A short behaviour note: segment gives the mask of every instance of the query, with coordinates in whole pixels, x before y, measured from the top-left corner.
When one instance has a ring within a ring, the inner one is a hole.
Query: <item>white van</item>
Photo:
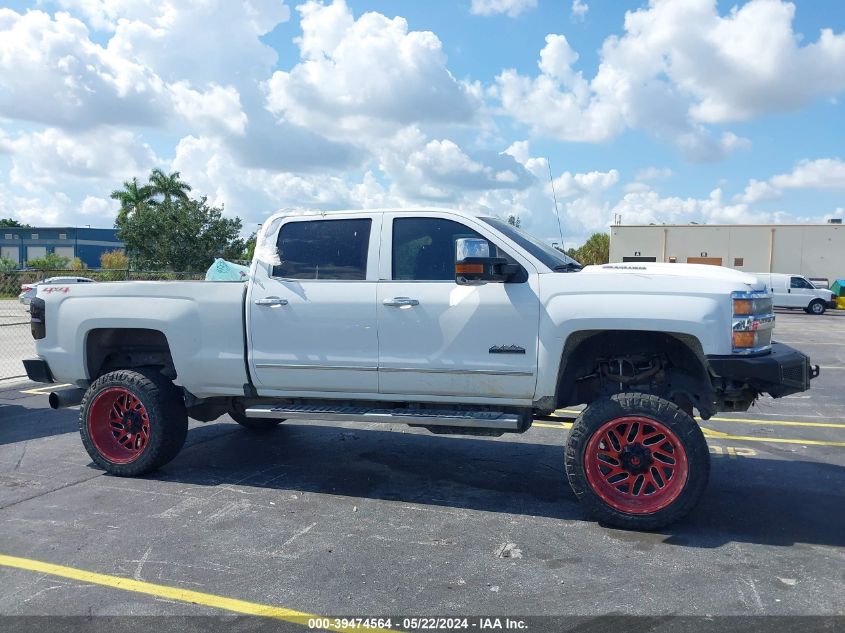
[[[800,308],[811,314],[822,315],[828,307],[835,307],[835,301],[833,292],[829,290],[816,288],[810,281],[801,275],[773,273],[753,273],[763,284],[772,289],[774,306],[784,308]]]

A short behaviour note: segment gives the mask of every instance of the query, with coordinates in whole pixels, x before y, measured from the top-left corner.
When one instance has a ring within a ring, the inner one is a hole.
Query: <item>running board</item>
[[[516,431],[520,429],[520,418],[518,414],[495,411],[471,411],[397,408],[385,409],[362,407],[333,407],[321,405],[258,405],[245,409],[246,416],[252,418],[287,419],[295,419],[321,421],[342,421],[396,423],[426,426],[441,426],[509,430]]]

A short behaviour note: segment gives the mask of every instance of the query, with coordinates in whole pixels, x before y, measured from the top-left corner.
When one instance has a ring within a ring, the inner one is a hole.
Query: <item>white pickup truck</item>
[[[651,530],[683,516],[698,502],[709,476],[709,452],[693,413],[707,419],[718,411],[745,411],[762,392],[778,397],[808,389],[818,371],[804,354],[771,340],[774,323],[771,294],[753,277],[724,268],[678,264],[611,264],[584,268],[546,244],[496,218],[439,210],[381,210],[272,216],[261,228],[249,282],[121,282],[51,287],[32,300],[31,319],[38,357],[24,361],[31,380],[74,384],[49,396],[54,408],[81,404],[80,433],[92,460],[112,474],[133,477],[173,460],[186,438],[188,416],[206,422],[225,414],[249,429],[268,429],[292,419],[404,423],[443,433],[492,435],[527,431],[534,419],[564,407],[587,405],[570,431],[564,459],[570,485],[591,513],[608,525]]]

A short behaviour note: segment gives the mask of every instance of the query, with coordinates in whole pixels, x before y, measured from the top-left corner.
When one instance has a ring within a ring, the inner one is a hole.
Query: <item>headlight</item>
[[[732,297],[732,352],[742,354],[753,353],[768,350],[771,346],[772,331],[775,323],[772,298],[767,292],[733,292]]]

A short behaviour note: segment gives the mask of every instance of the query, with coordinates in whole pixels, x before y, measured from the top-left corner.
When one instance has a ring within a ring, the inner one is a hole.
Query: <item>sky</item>
[[[541,237],[574,246],[613,223],[819,223],[845,213],[845,3],[838,0],[720,2],[716,0],[407,0],[309,0],[301,4],[273,0],[6,0],[0,7],[0,215],[36,225],[111,227],[117,210],[108,194],[133,176],[143,180],[153,167],[180,172],[196,192],[243,219],[247,234],[277,209],[445,207],[498,216],[519,215],[524,228]]]

